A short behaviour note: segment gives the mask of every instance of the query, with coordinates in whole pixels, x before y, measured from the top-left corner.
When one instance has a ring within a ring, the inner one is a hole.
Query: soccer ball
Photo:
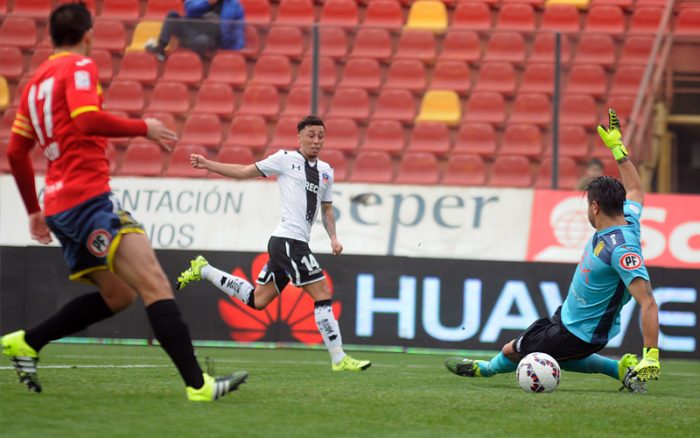
[[[556,360],[547,354],[539,352],[535,352],[527,355],[520,361],[516,371],[516,379],[521,388],[526,392],[532,392],[536,393],[545,392],[545,393],[554,391],[557,387],[559,383],[561,374],[559,365]]]

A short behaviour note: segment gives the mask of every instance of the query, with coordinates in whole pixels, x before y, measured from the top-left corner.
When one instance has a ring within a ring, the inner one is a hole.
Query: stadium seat
[[[370,91],[377,91],[381,83],[381,69],[378,61],[370,58],[351,58],[345,65],[342,77],[338,85],[342,87],[355,87],[368,89]]]
[[[542,31],[556,31],[564,33],[578,33],[580,30],[580,21],[578,9],[572,5],[566,5],[560,4],[558,5],[552,5],[545,8],[542,14],[542,21],[539,30]]]
[[[245,40],[246,46],[242,50],[238,51],[248,59],[256,59],[260,51],[261,45],[260,36],[257,27],[253,25],[245,25]]]
[[[184,125],[182,137],[179,142],[181,144],[194,144],[209,147],[218,147],[222,141],[222,132],[220,120],[216,115],[210,114],[189,114]]]
[[[319,73],[318,78],[321,89],[325,90],[329,90],[335,87],[337,83],[337,75],[335,63],[331,58],[322,56],[319,60]],[[296,81],[294,83],[295,86],[310,86],[312,78],[312,65],[313,59],[310,57],[305,57],[298,68]]]
[[[550,95],[554,92],[554,64],[542,63],[528,63],[523,73],[520,89],[521,92],[534,93],[544,93]]]
[[[455,125],[459,123],[461,119],[461,106],[459,98],[456,92],[448,90],[429,90],[423,96],[420,109],[419,114],[416,118],[416,122],[443,122],[451,125]]]
[[[529,63],[535,62],[550,63],[555,63],[555,36],[551,33],[543,33],[537,35],[533,43],[532,52],[528,60]],[[571,52],[569,39],[564,35],[561,36],[561,63],[568,63],[571,58]]]
[[[162,21],[142,21],[137,23],[133,33],[131,42],[125,51],[144,51],[146,43],[150,40],[158,38],[162,27]],[[159,18],[162,20],[164,16]],[[148,3],[150,6],[151,2]]]
[[[560,157],[558,163],[558,178],[557,185],[559,189],[572,190],[576,187],[579,177],[579,173],[577,164],[572,158],[564,157]],[[542,162],[539,169],[537,179],[535,183],[535,188],[552,188],[552,183],[553,163],[551,158],[545,158]]]
[[[25,17],[33,19],[46,21],[51,12],[51,1],[43,0],[15,0],[12,12],[12,16],[17,17]]]
[[[210,63],[208,75],[204,82],[228,84],[237,88],[242,88],[247,80],[247,66],[244,57],[240,54],[233,51],[223,50],[217,52]]]
[[[261,54],[268,55],[283,55],[296,60],[300,58],[304,52],[305,44],[304,38],[299,27],[289,26],[278,26],[271,27],[267,35],[265,46]]]
[[[128,23],[135,23],[139,18],[140,13],[139,8],[139,3],[132,0],[103,0],[102,5],[102,9],[99,17],[102,18],[117,20]]]
[[[428,184],[432,185],[437,184],[440,178],[439,176],[438,163],[435,156],[431,153],[417,152],[408,152],[402,157],[394,183],[399,184]]]
[[[165,64],[162,76],[159,80],[177,82],[182,82],[191,85],[201,82],[203,69],[201,58],[196,53],[189,51],[177,51],[169,55]]]
[[[657,32],[663,16],[663,8],[651,7],[638,7],[633,10],[633,12],[630,23],[629,32],[631,34],[640,34],[655,35]]]
[[[484,57],[484,61],[493,61],[519,63],[523,62],[525,58],[525,45],[523,37],[520,33],[502,31],[504,32],[496,32],[492,33],[487,45]]]
[[[167,168],[163,175],[167,177],[183,177],[187,178],[194,177],[201,177],[205,175],[205,171],[193,168],[190,163],[190,155],[195,154],[207,156],[206,150],[203,146],[195,145],[183,145],[185,144],[176,146],[170,155]]]
[[[401,154],[405,145],[404,133],[402,125],[397,120],[376,120],[372,119],[369,123],[365,135],[364,140],[359,151],[382,151],[397,155]]]
[[[121,61],[119,73],[117,75],[116,80],[131,80],[140,82],[143,84],[153,84],[156,80],[158,73],[158,64],[153,54],[148,52],[136,51],[132,51],[125,54]]]
[[[259,85],[272,85],[279,88],[286,88],[290,86],[292,79],[292,71],[290,61],[286,56],[274,55],[266,55],[262,54],[258,59],[255,64],[253,73],[250,84]]]
[[[96,14],[96,9],[95,0],[82,0],[86,5],[87,9],[90,11],[93,18]],[[58,0],[57,5],[61,5],[67,3],[73,3],[77,0]]]
[[[374,0],[369,2],[365,10],[365,15],[362,25],[369,27],[380,27],[393,29],[397,29],[403,27],[403,12],[400,3],[394,0]]]
[[[358,153],[353,165],[352,173],[348,181],[353,182],[376,183],[390,183],[393,177],[393,165],[391,157],[388,153],[379,151],[363,151]]]
[[[624,42],[619,62],[619,65],[645,65],[650,62],[651,50],[653,46],[654,37],[650,36],[628,36]]]
[[[523,156],[498,155],[494,161],[488,185],[494,187],[530,187],[532,184],[532,177],[529,160]]]
[[[347,159],[342,151],[324,148],[322,156],[322,160],[330,164],[334,171],[333,176],[334,182],[341,182],[346,180],[348,176],[348,164]]]
[[[614,6],[595,6],[590,8],[588,12],[584,29],[588,33],[601,33],[613,35],[620,35],[624,33],[625,29],[624,20],[625,18],[621,8]]]
[[[700,36],[700,8],[692,7],[680,10],[676,19],[675,26],[675,36]]]
[[[183,2],[179,0],[149,0],[146,4],[146,9],[142,18],[145,20],[163,20],[170,11],[175,11],[184,16]],[[252,12],[246,6],[246,21],[250,22],[251,20],[250,16]],[[242,0],[242,3],[247,4],[248,2]],[[263,2],[267,4],[267,1]]]
[[[195,113],[206,113],[213,114],[225,118],[229,118],[233,115],[235,104],[235,100],[233,92],[230,86],[226,84],[216,83],[204,83],[199,89],[192,112]]]
[[[277,90],[274,86],[268,85],[249,85],[244,88],[240,106],[236,114],[247,115],[258,115],[268,118],[272,118],[276,117],[280,109],[279,95]]]
[[[550,125],[552,121],[551,104],[547,95],[540,93],[521,92],[516,96],[511,116],[509,122],[512,123],[529,123],[538,125],[542,127]]]
[[[275,24],[283,24],[295,26],[311,26],[314,21],[314,10],[311,0],[281,0],[278,6]]]
[[[636,95],[614,95],[609,97],[604,108],[614,108],[620,121],[623,132],[625,132],[625,128],[629,118],[631,115],[636,98]],[[607,110],[601,116],[600,123],[607,125],[608,119]]]
[[[424,122],[420,123],[416,123],[412,131],[409,143],[407,148],[407,152],[424,152],[442,156],[446,155],[450,149],[450,135],[448,126],[444,123],[432,122]]]
[[[0,174],[6,173],[10,173],[10,168],[9,161],[7,155],[7,147],[8,145],[6,140],[0,140]]]
[[[0,58],[2,61],[0,64],[0,74],[6,78],[12,80],[17,80],[23,75],[23,58],[21,50],[17,47],[4,47],[0,46]]]
[[[369,96],[366,90],[359,88],[338,88],[332,96],[331,107],[326,117],[331,117],[350,118],[361,122],[365,121],[369,117],[370,109],[370,103]]]
[[[536,125],[530,124],[511,124],[506,127],[503,138],[501,147],[498,154],[511,155],[522,155],[534,158],[541,156],[543,150],[542,141],[542,136],[540,130]]]
[[[481,57],[481,46],[478,35],[474,31],[455,29],[451,29],[446,33],[443,43],[442,50],[438,57],[438,61],[448,61],[446,60],[457,61],[471,62],[478,61]]]
[[[0,121],[0,140],[6,140],[10,137],[11,128],[14,122],[16,115],[16,109],[10,108],[4,112]]]
[[[270,148],[294,149],[298,143],[298,134],[296,128],[299,118],[295,116],[289,117],[280,117],[275,125],[272,139],[268,145],[268,150],[266,150],[266,155],[270,150]]]
[[[597,97],[601,97],[606,93],[607,85],[607,78],[604,70],[601,65],[593,64],[585,64],[583,65],[575,65],[570,71],[566,87],[565,92],[569,94],[591,94]]]
[[[495,124],[502,124],[505,120],[505,102],[502,94],[494,92],[474,92],[470,97],[463,121],[466,122],[485,122]]]
[[[392,46],[391,37],[387,29],[375,28],[360,28],[356,34],[353,47],[349,57],[364,57],[377,59],[383,61],[390,59],[392,55]]]
[[[505,62],[484,62],[481,66],[475,87],[475,91],[479,91],[498,92],[508,96],[514,93],[516,85],[516,81],[515,72],[512,64]]]
[[[450,156],[445,173],[441,182],[445,185],[466,186],[481,186],[485,184],[486,180],[486,174],[484,162],[480,156],[471,154],[459,154]]]
[[[479,122],[473,123],[464,123],[460,124],[455,145],[451,152],[453,154],[477,154],[484,157],[494,157],[496,150],[496,134],[493,125],[489,123]]]
[[[432,63],[436,56],[436,43],[434,35],[430,31],[420,30],[406,30],[400,35],[396,52],[393,59],[417,59],[427,63]]]
[[[162,173],[163,167],[163,154],[159,145],[144,139],[136,139],[131,142],[124,154],[122,164],[117,174],[121,176],[158,176]]]
[[[111,82],[113,75],[113,64],[111,55],[109,51],[97,49],[93,49],[90,53],[90,56],[97,65],[98,67],[98,78],[102,84],[108,84]]]
[[[9,16],[4,19],[0,25],[0,46],[12,46],[24,49],[31,49],[37,44],[37,32],[35,23],[31,18]]]
[[[415,2],[411,4],[408,14],[407,21],[405,28],[410,29],[425,30],[437,33],[442,33],[447,29],[448,21],[447,9],[442,1],[430,0]]]
[[[437,63],[434,70],[430,88],[434,89],[453,90],[463,96],[467,94],[471,87],[470,70],[466,63],[460,61],[444,60]]]
[[[261,116],[257,116],[235,115],[229,126],[228,136],[223,146],[243,146],[254,150],[260,152],[264,149],[267,143],[268,135],[265,119]]]
[[[319,32],[320,54],[334,59],[344,59],[348,53],[348,42],[347,35],[344,29],[336,27],[320,27]]]
[[[640,87],[644,73],[645,67],[643,66],[622,66],[616,69],[614,80],[610,92],[611,95],[637,95],[640,91]]]
[[[246,23],[256,25],[263,25],[261,26],[269,25],[271,21],[271,11],[270,2],[267,0],[241,0],[241,4],[245,12],[245,19]]]
[[[573,62],[579,64],[599,64],[608,67],[615,64],[615,45],[611,36],[607,35],[589,35],[585,34],[580,37],[577,49]]]
[[[564,95],[560,104],[560,113],[559,122],[563,124],[578,125],[590,128],[594,126],[598,119],[597,112],[597,108],[593,97],[589,95]]]
[[[426,87],[426,72],[424,64],[417,60],[402,59],[393,61],[389,68],[386,81],[384,85],[384,89],[401,89],[408,90],[414,93],[422,94]]]
[[[93,28],[93,49],[103,49],[112,52],[123,52],[126,44],[126,31],[124,25],[121,21],[101,19],[95,21]]]
[[[7,109],[10,103],[10,95],[9,86],[6,78],[0,75],[0,110],[4,110]]]
[[[280,116],[293,116],[299,118],[301,118],[309,114],[326,114],[325,99],[319,99],[317,110],[314,112],[311,111],[311,88],[307,86],[296,86],[291,88],[287,96],[285,107]]]
[[[559,156],[582,160],[586,159],[588,156],[590,145],[590,137],[583,126],[579,126],[561,125],[559,128]],[[552,146],[550,143],[545,155],[550,157],[552,154]],[[600,149],[605,149],[606,154],[609,154],[609,150],[602,148]]]
[[[11,107],[15,108],[19,106],[23,91],[29,79],[28,78],[24,78],[22,79],[21,79],[14,91],[12,101],[10,105]]]
[[[144,106],[144,93],[142,85],[138,82],[134,81],[114,81],[107,90],[105,101],[107,109],[111,111],[123,111],[132,114],[140,114]]]
[[[359,20],[358,19],[359,14],[356,0],[325,0],[322,7],[319,21],[322,26],[341,26],[351,28],[355,28],[358,24]]]
[[[359,129],[355,120],[344,118],[329,118],[324,121],[327,135],[327,140],[323,148],[336,150],[353,154],[356,152],[359,142]]]
[[[376,109],[372,115],[372,119],[386,119],[397,120],[407,124],[412,123],[416,115],[415,102],[413,97],[409,90],[401,89],[386,89],[382,89],[376,101]]]
[[[535,15],[532,5],[521,3],[504,3],[498,13],[496,28],[500,30],[512,30],[525,32],[534,31],[535,29]]]
[[[216,159],[217,161],[230,164],[237,164],[248,165],[255,162],[255,158],[253,152],[249,148],[242,146],[224,146],[218,151]]]
[[[635,0],[590,0],[590,6],[597,6],[601,5],[612,6],[616,6],[620,7],[624,9],[632,9],[633,4]]]
[[[154,88],[152,93],[150,102],[146,111],[157,112],[165,112],[174,114],[183,115],[189,110],[190,104],[190,100],[189,93],[185,84],[177,82],[158,82]]]
[[[486,2],[474,1],[476,2],[459,2],[453,14],[452,21],[452,29],[459,28],[484,31],[486,30],[490,30],[492,26],[491,12]]]

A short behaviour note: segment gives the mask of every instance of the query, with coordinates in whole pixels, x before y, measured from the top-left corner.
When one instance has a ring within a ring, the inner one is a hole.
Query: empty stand
[[[289,60],[286,56],[274,55],[262,55],[256,61],[253,74],[250,83],[258,85],[272,85],[279,88],[286,88],[290,86],[292,79],[292,68]]]
[[[4,19],[0,25],[0,46],[12,46],[27,49],[33,48],[37,42],[37,33],[36,26],[33,20],[29,18],[17,17],[13,16],[9,16]]]
[[[164,20],[165,16],[171,11],[175,11],[184,16],[183,2],[179,0],[150,0],[146,2],[146,9],[143,18],[145,20]],[[252,7],[247,6],[248,1],[241,1],[246,7],[246,20],[250,22],[250,15],[253,14]],[[267,4],[266,0],[263,3]]]
[[[48,59],[51,54],[52,54],[53,50],[48,48],[36,48],[31,57],[30,62],[29,69],[26,76],[31,76],[35,73],[37,68],[44,62]]]
[[[359,21],[359,14],[356,0],[324,0],[320,17],[320,24],[324,25],[333,26],[356,27]]]
[[[432,62],[436,57],[436,43],[435,38],[432,32],[423,30],[406,30],[400,35],[396,52],[393,59],[417,59],[426,62]]]
[[[559,128],[559,156],[573,158],[579,160],[585,160],[588,156],[590,145],[590,137],[583,126],[579,126],[561,125]],[[550,145],[547,149],[546,155],[552,155],[552,146]],[[609,150],[605,149],[606,154],[609,154]]]
[[[299,59],[305,51],[305,41],[300,28],[292,26],[284,26],[278,25],[270,28],[266,40],[265,46],[263,49],[263,54],[270,55],[283,55],[295,59]]]
[[[235,102],[233,91],[229,85],[218,83],[206,83],[202,85],[197,94],[195,104],[192,110],[193,113],[205,113],[214,114],[226,118],[230,118],[234,112]]]
[[[422,93],[426,87],[426,72],[424,64],[417,60],[402,59],[393,61],[389,68],[387,75],[387,79],[384,85],[384,89],[402,89],[411,91],[415,93]]]
[[[434,70],[431,85],[431,89],[441,89],[452,90],[464,96],[471,89],[471,74],[468,66],[465,62],[450,60],[442,60],[437,63]]]
[[[555,35],[550,33],[541,33],[536,36],[533,43],[532,52],[529,58],[528,62],[554,63],[555,59]],[[561,36],[561,63],[567,63],[571,57],[571,51],[569,39],[564,35]]]
[[[318,78],[320,89],[329,90],[336,86],[337,82],[337,74],[335,64],[332,58],[323,56],[319,58],[319,73]],[[312,66],[313,58],[309,57],[305,57],[298,68],[296,80],[294,84],[298,86],[310,86],[312,77]]]
[[[642,34],[653,35],[657,33],[663,14],[663,8],[651,7],[638,7],[633,11],[630,23],[629,34]]]
[[[247,82],[247,67],[244,57],[240,54],[233,51],[223,50],[217,52],[210,63],[209,70],[206,82],[222,83],[234,86],[238,88],[242,87]]]
[[[382,27],[396,29],[403,27],[403,12],[399,3],[394,0],[374,0],[369,2],[365,10],[365,15],[363,25],[370,27]]]
[[[532,184],[532,177],[529,160],[523,156],[517,156],[499,155],[494,161],[489,181],[489,185],[495,187],[530,187]]]
[[[526,32],[535,30],[535,14],[533,8],[529,4],[519,3],[506,3],[499,9],[496,27],[500,30],[513,30]]]
[[[641,90],[639,90],[642,80],[645,68],[642,66],[621,66],[616,70],[610,94],[615,95],[636,95]]]
[[[240,53],[244,55],[247,58],[252,59],[256,57],[259,53],[261,44],[260,40],[260,36],[256,27],[251,25],[245,25],[245,39],[246,45],[244,49],[240,50]]]
[[[117,175],[126,176],[158,176],[162,173],[163,165],[163,156],[160,146],[155,143],[145,140],[139,139],[132,141],[124,154],[122,164]]]
[[[424,95],[421,104],[419,114],[416,119],[416,122],[441,122],[454,125],[458,124],[461,118],[461,106],[459,98],[456,92],[448,90],[429,90]]]
[[[573,62],[581,64],[600,64],[606,66],[612,66],[615,62],[615,45],[611,36],[607,35],[582,35],[579,41],[576,53]]]
[[[391,37],[387,29],[375,28],[360,28],[356,34],[353,47],[350,56],[353,57],[364,57],[378,59],[384,61],[388,60],[392,55],[392,46]]]
[[[17,80],[23,75],[23,59],[21,50],[17,47],[4,47],[0,46],[0,59],[2,59],[2,63],[0,63],[0,75],[12,80]]]
[[[255,162],[255,158],[253,152],[249,148],[240,146],[224,146],[218,152],[216,160],[224,163],[248,165]]]
[[[147,42],[152,39],[158,39],[162,26],[162,21],[140,21],[135,27],[130,45],[125,49],[128,51],[143,51]],[[164,16],[158,18],[162,20]],[[148,2],[149,6],[152,2]]]
[[[354,162],[352,174],[348,180],[352,182],[375,183],[390,183],[393,177],[393,165],[392,160],[389,154],[385,152],[375,151],[364,151],[359,152]]]
[[[502,145],[498,154],[515,155],[522,155],[534,158],[540,156],[543,150],[542,143],[542,138],[540,130],[536,125],[528,124],[509,124],[504,133]]]
[[[309,26],[313,24],[314,20],[314,10],[311,0],[281,0],[277,10],[276,24],[284,24],[298,26]]]
[[[93,28],[93,48],[108,50],[111,52],[120,52],[124,51],[126,43],[126,31],[124,25],[121,21],[111,20],[98,20],[95,21]]]
[[[267,143],[268,134],[265,119],[261,116],[236,115],[233,119],[229,127],[227,140],[224,142],[225,146],[244,146],[259,152],[263,150]]]
[[[261,25],[268,25],[271,21],[271,8],[268,0],[241,0],[241,4],[245,12],[245,20],[248,24]]]
[[[457,154],[452,156],[448,162],[446,170],[441,183],[447,185],[468,186],[480,186],[485,184],[486,180],[486,174],[484,162],[480,156],[471,154]]]
[[[347,159],[343,153],[338,150],[328,149],[324,149],[322,156],[322,159],[330,164],[334,171],[333,177],[334,181],[345,181],[348,176],[348,164]]]
[[[144,104],[144,94],[142,86],[139,82],[133,81],[114,81],[108,89],[106,95],[106,107],[111,111],[122,111],[133,114],[138,114],[143,110]]]
[[[614,35],[620,35],[624,33],[625,29],[624,19],[625,18],[621,8],[614,6],[594,6],[589,9],[584,30],[589,33],[602,33]]]
[[[545,31],[556,31],[566,33],[578,33],[580,30],[580,21],[578,9],[575,6],[571,5],[558,4],[549,6],[542,12],[542,21],[540,26],[540,30]]]
[[[348,52],[348,40],[347,35],[344,29],[337,27],[320,27],[319,32],[320,54],[334,59],[345,58]]]
[[[366,90],[358,88],[338,88],[334,94],[331,101],[331,107],[327,115],[329,117],[333,117],[350,118],[359,121],[365,121],[369,117],[370,109],[370,103],[369,96]]]
[[[113,67],[112,58],[110,52],[106,50],[94,49],[90,51],[90,56],[97,65],[98,67],[98,78],[102,84],[108,84],[111,82],[113,75]]]
[[[493,32],[488,42],[484,57],[485,61],[492,61],[520,63],[524,61],[525,57],[525,43],[523,37],[519,32]]]
[[[266,151],[266,154],[273,152],[269,148],[278,149],[276,148],[290,149],[294,149],[297,144],[298,133],[296,129],[296,125],[299,119],[298,117],[295,116],[291,117],[280,117],[275,125],[272,139]]]
[[[220,120],[216,115],[210,114],[190,114],[187,118],[184,125],[182,137],[179,142],[181,144],[193,144],[211,147],[218,147],[222,141],[222,132]]]
[[[543,127],[551,124],[552,118],[551,104],[547,95],[540,93],[519,93],[515,99],[510,119],[510,123],[524,123],[535,124]]]
[[[323,148],[336,150],[349,153],[353,153],[357,150],[359,142],[359,129],[356,122],[352,119],[340,118],[327,118],[324,123],[328,137]]]
[[[189,93],[185,84],[177,82],[158,82],[154,88],[151,97],[147,110],[153,112],[166,112],[176,114],[183,115],[189,110],[190,102]]]
[[[371,120],[366,131],[364,141],[361,147],[361,151],[384,151],[396,155],[400,155],[405,145],[403,129],[399,121],[393,120]]]
[[[605,94],[607,87],[607,78],[604,70],[602,66],[595,64],[589,65],[577,65],[572,68],[570,72],[567,85],[564,91],[570,94],[591,94],[597,97],[600,97]]]
[[[483,31],[491,29],[491,12],[487,3],[486,2],[475,2],[459,2],[453,14],[452,21],[452,28],[464,28],[472,30],[479,30]]]
[[[436,184],[439,180],[438,162],[433,154],[420,152],[407,152],[403,156],[399,166],[398,172],[394,182],[398,184]]]
[[[203,68],[201,59],[195,52],[184,51],[177,51],[169,55],[165,65],[161,80],[165,81],[182,82],[188,84],[195,84],[201,81]]]
[[[15,0],[12,12],[12,16],[17,17],[25,17],[33,19],[46,21],[51,12],[51,2],[44,0]]]
[[[560,104],[560,115],[559,122],[562,124],[579,125],[587,127],[591,127],[597,122],[597,108],[593,97],[589,95],[564,95]]]
[[[446,60],[472,62],[477,61],[481,58],[481,47],[478,35],[473,31],[457,29],[450,29],[447,33],[444,39],[441,53],[439,54],[438,61]]]
[[[280,107],[279,95],[277,90],[274,86],[268,85],[249,85],[244,89],[238,114],[247,115],[257,115],[269,118],[275,117],[279,113]]]
[[[560,157],[558,163],[558,188],[562,189],[571,190],[575,189],[579,178],[579,171],[576,163],[572,158]],[[535,183],[535,187],[540,188],[550,188],[551,184],[553,167],[552,158],[545,158],[540,166],[537,179]]]
[[[675,28],[675,34],[678,36],[700,36],[700,7],[695,8],[690,8],[682,9],[677,16]]]
[[[132,0],[103,0],[100,17],[110,19],[131,23],[135,22],[139,19],[140,11],[139,12],[140,4]]]
[[[138,51],[132,51],[125,54],[121,61],[119,73],[116,78],[118,80],[132,80],[140,82],[144,84],[153,84],[157,78],[158,72],[158,65],[156,59],[151,53]]]
[[[648,36],[628,36],[624,42],[619,62],[619,65],[645,65],[652,60],[650,60],[651,50],[653,46],[654,37]]]
[[[373,91],[377,91],[381,83],[381,69],[379,63],[376,59],[368,58],[352,58],[347,61],[344,68],[342,77],[338,85],[342,87],[353,87],[364,88]]]
[[[386,119],[397,120],[407,124],[412,123],[416,115],[416,110],[413,96],[408,90],[402,89],[382,89],[376,101],[376,107],[372,117],[374,119]]]
[[[532,63],[527,65],[523,73],[521,86],[520,89],[521,92],[536,93],[541,93],[552,94],[554,89],[554,64],[536,63]]]
[[[202,177],[206,172],[202,170],[193,168],[190,163],[190,158],[191,154],[195,154],[207,156],[206,150],[203,146],[193,145],[178,145],[170,155],[167,168],[163,175],[169,177]]]
[[[424,1],[414,2],[410,5],[406,25],[406,29],[413,29],[426,30],[438,33],[442,33],[446,30],[448,23],[448,19],[447,10],[443,2],[434,0],[426,0]]]
[[[464,123],[460,124],[455,146],[451,152],[453,157],[456,154],[477,154],[484,157],[493,157],[496,152],[496,135],[494,127],[489,123],[478,122],[474,123]]]
[[[467,104],[467,107],[464,118],[464,122],[484,122],[496,124],[502,124],[505,120],[505,102],[502,94],[494,92],[473,92]]]
[[[412,131],[409,143],[407,148],[407,152],[424,152],[442,156],[447,154],[450,148],[450,133],[447,125],[443,123],[431,122],[425,122],[421,123],[416,123]]]
[[[295,86],[289,91],[284,109],[280,115],[283,116],[292,116],[300,118],[312,113],[311,108],[311,88],[308,86]],[[317,114],[325,114],[326,110],[324,106],[324,100],[319,98]]]
[[[515,92],[516,83],[515,72],[512,64],[503,62],[484,62],[481,67],[475,88],[475,91],[483,91],[498,92],[507,95],[511,95]]]
[[[11,128],[14,122],[16,114],[16,110],[12,108],[5,110],[0,121],[0,138],[5,140],[9,138]]]

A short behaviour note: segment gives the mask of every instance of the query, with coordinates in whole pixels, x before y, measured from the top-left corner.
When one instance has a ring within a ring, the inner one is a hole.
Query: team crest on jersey
[[[596,246],[593,251],[595,256],[599,256],[600,252],[604,249],[605,245],[604,241],[601,240]]]
[[[624,269],[629,271],[637,269],[642,266],[642,261],[641,256],[635,253],[629,252],[621,256],[619,260],[620,267]]]
[[[104,257],[108,254],[112,238],[111,234],[104,229],[97,229],[92,232],[89,236],[87,242],[87,248],[90,253],[96,257]]]
[[[328,183],[329,179],[329,174],[325,173],[323,173],[322,176],[322,182],[324,183]]]
[[[90,74],[86,71],[82,70],[74,71],[74,76],[75,88],[78,90],[90,90],[91,86]]]

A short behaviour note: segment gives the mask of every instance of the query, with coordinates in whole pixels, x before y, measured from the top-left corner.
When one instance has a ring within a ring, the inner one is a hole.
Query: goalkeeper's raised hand
[[[660,373],[659,352],[658,348],[643,348],[643,358],[632,371],[631,375],[642,381],[654,380],[658,380]]]
[[[622,142],[620,124],[616,113],[613,108],[608,109],[609,122],[609,126],[607,129],[602,125],[598,126],[597,130],[601,138],[605,144],[611,151],[616,161],[619,161],[627,157],[628,153],[623,143]]]

